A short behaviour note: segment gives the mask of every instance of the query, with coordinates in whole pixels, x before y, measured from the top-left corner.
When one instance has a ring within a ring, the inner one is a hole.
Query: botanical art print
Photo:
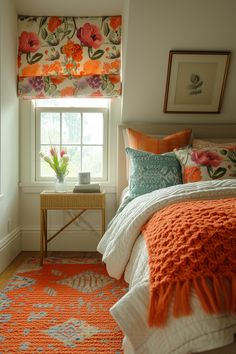
[[[190,84],[188,86],[189,91],[189,95],[197,95],[202,93],[203,86],[203,82],[198,74],[192,73],[190,76]]]
[[[169,52],[169,58],[167,74],[164,108],[164,112],[169,113],[219,113],[221,108],[226,81],[230,58],[230,51],[173,51],[175,50]]]
[[[36,17],[20,16],[18,20],[19,43],[18,48],[18,95],[23,98],[70,97],[92,96],[99,97],[104,97],[119,96],[121,93],[120,70],[121,21],[121,16],[103,17]]]

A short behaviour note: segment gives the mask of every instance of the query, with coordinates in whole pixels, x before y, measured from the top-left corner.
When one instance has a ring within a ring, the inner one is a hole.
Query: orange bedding
[[[149,255],[150,283],[150,293],[149,326],[162,326],[166,323],[170,309],[170,304],[173,300],[173,315],[177,317],[191,314],[191,290],[193,287],[204,310],[208,313],[217,313],[221,312],[236,313],[236,198],[216,200],[202,200],[182,202],[170,205],[155,213],[142,229],[147,244]]]

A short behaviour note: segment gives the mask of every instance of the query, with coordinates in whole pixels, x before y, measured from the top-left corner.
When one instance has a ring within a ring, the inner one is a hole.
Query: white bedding
[[[149,275],[147,251],[144,239],[140,233],[140,228],[154,212],[174,202],[196,199],[217,199],[227,197],[236,196],[236,180],[227,180],[192,183],[170,187],[141,196],[132,201],[115,217],[98,246],[98,251],[103,254],[103,260],[106,264],[108,272],[112,277],[120,278],[124,272],[125,279],[129,284],[129,292],[112,307],[111,313],[125,334],[124,347],[126,354],[186,354],[192,352],[198,352],[219,347],[232,342],[234,333],[236,333],[236,316],[223,314],[219,315],[207,315],[202,309],[196,296],[192,293],[192,300],[193,315],[176,319],[169,317],[167,325],[162,328],[151,328],[147,326],[149,294]]]

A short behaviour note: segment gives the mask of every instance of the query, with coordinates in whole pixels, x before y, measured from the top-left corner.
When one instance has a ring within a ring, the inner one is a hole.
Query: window
[[[97,181],[107,181],[107,135],[109,99],[57,99],[55,100],[35,100],[36,118],[36,181],[48,180],[54,177],[53,171],[48,164],[39,157],[39,152],[41,151],[48,155],[51,145],[55,146],[59,150],[65,148],[70,158],[68,179],[77,178],[79,171],[89,171],[91,174],[91,179]]]

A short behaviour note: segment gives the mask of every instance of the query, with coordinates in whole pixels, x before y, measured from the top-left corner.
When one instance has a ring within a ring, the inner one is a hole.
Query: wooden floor
[[[5,286],[9,280],[16,271],[19,266],[28,258],[33,257],[39,257],[39,252],[29,251],[31,252],[22,251],[13,261],[0,275],[0,290],[2,290]],[[48,256],[61,257],[82,257],[80,258],[87,257],[91,258],[93,257],[97,257],[102,256],[97,252],[62,252],[56,251],[58,252],[48,252]]]

